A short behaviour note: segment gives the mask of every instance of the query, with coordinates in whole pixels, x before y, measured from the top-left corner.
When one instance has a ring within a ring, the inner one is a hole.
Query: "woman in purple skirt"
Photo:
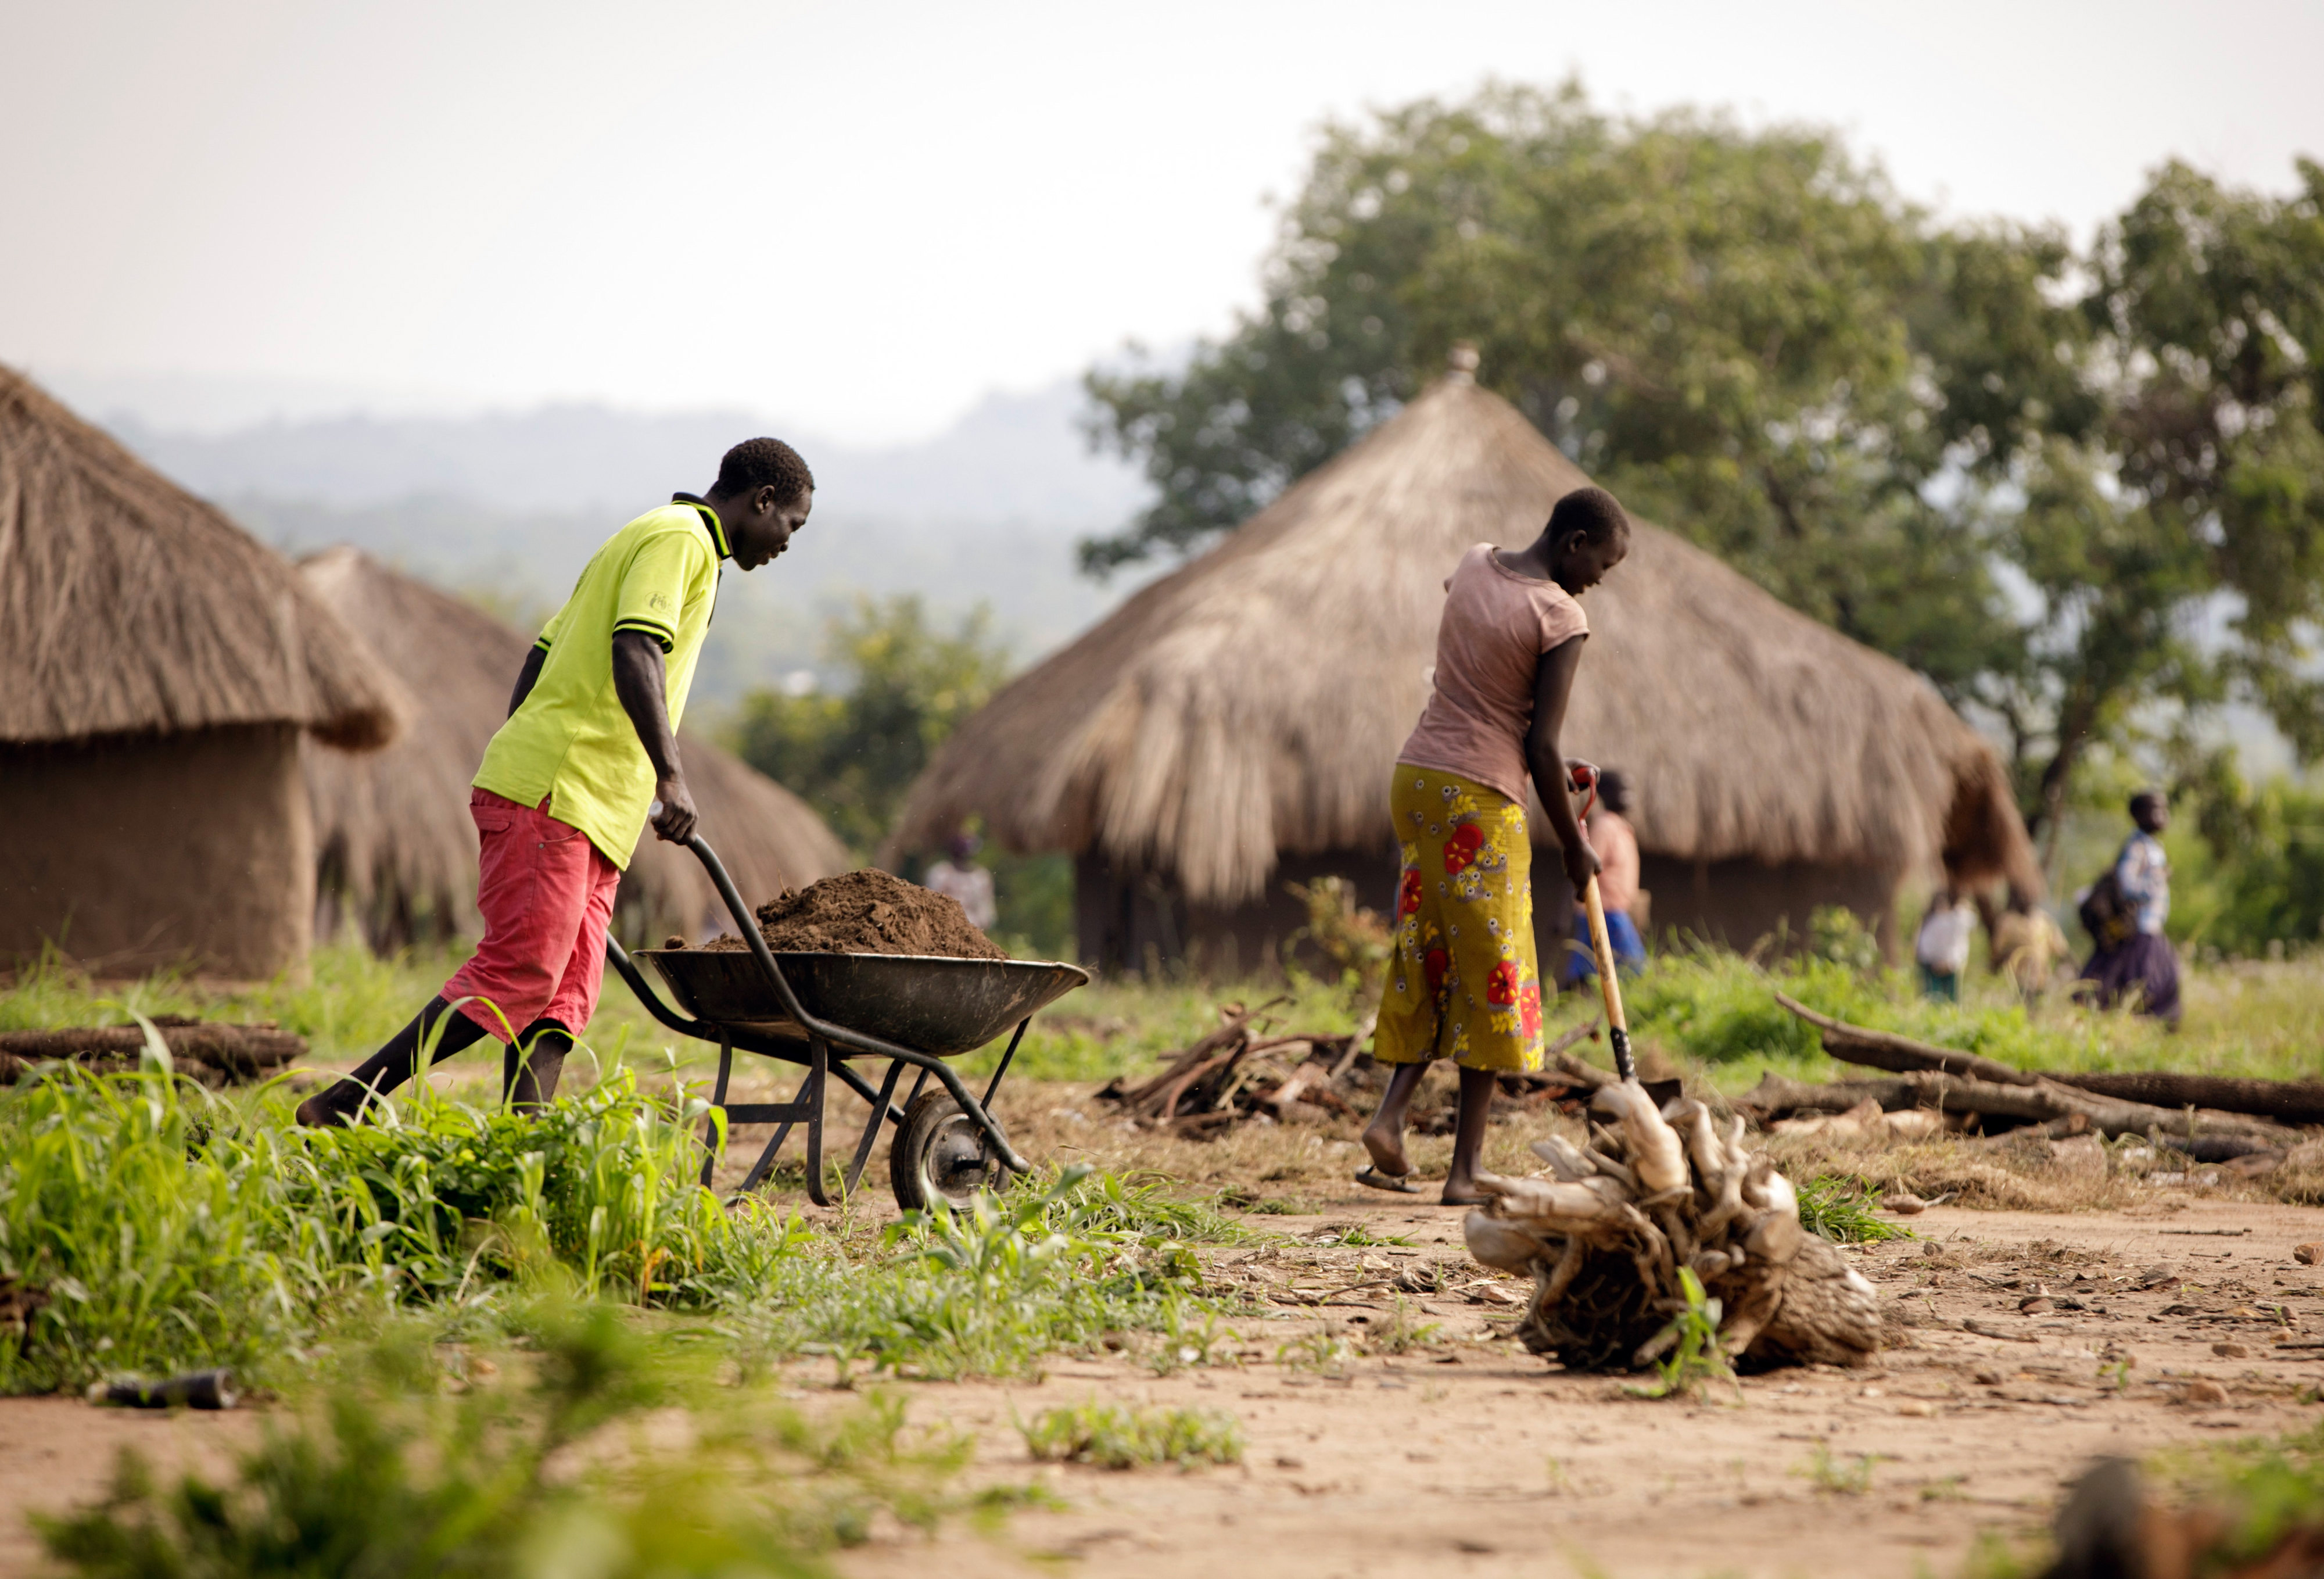
[[[2158,1018],[2175,1030],[2181,1017],[2178,962],[2164,932],[2170,901],[2167,860],[2160,837],[2168,822],[2167,802],[2160,792],[2147,790],[2133,797],[2128,808],[2137,829],[2124,843],[2114,867],[2094,888],[2084,905],[2085,919],[2091,922],[2098,947],[2081,972],[2081,980],[2093,985],[2085,991],[2103,1009],[2132,1000],[2137,1011]],[[2110,881],[2114,896],[2103,894]]]

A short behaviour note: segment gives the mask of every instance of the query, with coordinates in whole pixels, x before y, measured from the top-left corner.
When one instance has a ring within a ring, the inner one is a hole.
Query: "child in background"
[[[963,831],[949,841],[947,860],[939,860],[926,871],[924,887],[959,901],[971,923],[989,934],[999,921],[992,873],[974,862],[981,845],[975,836]]]
[[[1932,899],[1917,937],[1915,950],[1923,993],[1931,999],[1959,1002],[1960,977],[1967,965],[1977,917],[1973,906],[1949,883],[1939,891]]]
[[[1599,871],[1600,860],[1578,827],[1559,734],[1589,627],[1577,599],[1620,562],[1628,549],[1628,521],[1610,494],[1587,487],[1560,498],[1537,540],[1519,551],[1475,544],[1447,580],[1432,694],[1392,772],[1389,806],[1402,855],[1395,938],[1373,1052],[1393,1073],[1379,1110],[1361,1137],[1372,1161],[1356,1177],[1371,1187],[1413,1193],[1403,1137],[1409,1105],[1431,1059],[1450,1057],[1460,1065],[1460,1103],[1452,1157],[1441,1199],[1448,1205],[1480,1202],[1474,1181],[1497,1073],[1537,1072],[1543,1061],[1543,994],[1532,924],[1531,849],[1525,799],[1528,777],[1538,792],[1576,892]]]
[[[1636,834],[1627,816],[1631,802],[1627,777],[1616,770],[1605,770],[1599,777],[1598,805],[1587,815],[1587,836],[1600,863],[1599,884],[1609,943],[1619,974],[1627,975],[1644,967],[1647,960],[1642,938],[1631,912],[1640,891],[1641,857]],[[1586,910],[1577,893],[1571,955],[1575,962],[1570,983],[1595,982],[1597,974]]]

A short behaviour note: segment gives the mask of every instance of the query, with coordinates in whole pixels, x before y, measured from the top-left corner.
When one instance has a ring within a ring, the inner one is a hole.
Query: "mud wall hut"
[[[378,747],[393,736],[404,705],[399,689],[281,558],[148,467],[15,372],[0,366],[0,966],[57,946],[94,970],[120,974],[174,963],[235,978],[265,977],[301,963],[312,937],[314,846],[299,752],[307,734],[352,752]]]
[[[1009,686],[947,741],[912,792],[892,848],[928,848],[973,817],[1011,849],[1073,854],[1081,958],[1117,968],[1187,957],[1230,973],[1267,958],[1305,919],[1284,885],[1329,873],[1352,878],[1363,902],[1388,912],[1397,869],[1387,810],[1387,771],[1427,697],[1444,579],[1471,544],[1523,545],[1536,536],[1556,498],[1589,481],[1516,410],[1457,366],[1404,411],[1280,496],[1209,551],[1145,588],[1073,643]],[[1837,903],[1882,926],[1907,875],[1946,868],[1972,884],[2006,876],[2036,893],[2041,883],[1997,755],[1918,675],[1784,605],[1708,553],[1641,521],[1628,561],[1585,602],[1593,632],[1572,705],[1565,749],[1630,775],[1655,927],[1746,945],[1784,926],[1801,937],[1814,908]],[[1572,899],[1554,859],[1535,863],[1537,932],[1545,954],[1563,945]],[[1536,806],[1536,840],[1552,838]]]
[[[303,560],[299,573],[318,599],[337,613],[417,699],[413,726],[386,750],[359,756],[316,745],[306,753],[306,777],[316,829],[318,926],[327,936],[351,925],[375,948],[388,949],[415,941],[475,935],[476,834],[468,812],[470,784],[489,739],[503,721],[530,640],[486,613],[346,547]],[[805,802],[693,731],[680,730],[681,748],[703,828],[746,898],[755,901],[849,869],[847,850]],[[678,933],[702,938],[725,919],[725,910],[695,856],[649,836],[641,840],[616,898],[615,929],[631,941]]]

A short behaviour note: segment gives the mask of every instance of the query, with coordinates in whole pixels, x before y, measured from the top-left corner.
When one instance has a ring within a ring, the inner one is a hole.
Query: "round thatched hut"
[[[113,974],[173,962],[236,978],[264,977],[300,963],[312,937],[314,845],[298,753],[303,733],[351,751],[376,747],[393,736],[403,705],[399,689],[281,559],[9,369],[0,366],[0,672],[10,678],[0,690],[0,966],[54,944],[86,965]]]
[[[1074,854],[1082,960],[1135,969],[1158,954],[1230,971],[1259,962],[1305,919],[1283,885],[1331,872],[1351,876],[1365,903],[1388,910],[1397,872],[1386,801],[1387,771],[1426,698],[1444,578],[1470,544],[1530,542],[1558,497],[1589,481],[1517,411],[1457,367],[1400,413],[1291,488],[1211,550],[1139,592],[1104,622],[1008,687],[946,743],[911,794],[894,848],[927,848],[973,816],[1013,850],[1064,850]],[[2006,875],[2035,892],[2040,882],[1997,753],[1916,674],[1783,605],[1709,554],[1640,522],[1629,560],[1586,601],[1592,629],[1565,736],[1566,749],[1630,775],[1655,925],[1746,945],[1784,925],[1802,936],[1812,908],[1837,903],[1885,925],[1902,881],[1943,863],[1971,883]],[[1537,924],[1545,953],[1567,933],[1572,901],[1554,861],[1535,865]]]
[[[467,809],[472,779],[489,739],[507,716],[509,697],[529,640],[482,610],[380,564],[353,548],[338,548],[303,560],[299,572],[320,600],[337,612],[418,698],[412,727],[387,750],[361,756],[315,747],[306,756],[317,833],[320,930],[354,925],[374,947],[475,933],[476,835]],[[707,741],[681,730],[682,753],[703,827],[746,898],[766,898],[846,870],[852,863],[844,846],[804,801]],[[715,929],[726,913],[693,854],[648,836],[641,840],[616,899],[615,929],[632,940],[678,931],[696,937]]]

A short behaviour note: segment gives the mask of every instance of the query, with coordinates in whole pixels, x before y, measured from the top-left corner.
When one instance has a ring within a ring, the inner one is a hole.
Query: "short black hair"
[[[1570,492],[1556,502],[1546,527],[1553,541],[1561,541],[1579,533],[1595,543],[1628,536],[1630,522],[1616,497],[1601,488],[1588,486]]]
[[[2138,819],[2142,812],[2149,808],[2167,809],[2167,797],[2159,790],[2148,789],[2140,790],[2132,796],[2128,804],[2128,812],[2135,821]]]
[[[1599,774],[1599,798],[1607,809],[1619,815],[1627,812],[1630,804],[1629,781],[1620,770],[1606,769]]]
[[[778,489],[779,497],[788,503],[814,490],[815,481],[807,463],[792,447],[775,438],[759,437],[735,445],[723,457],[715,490],[719,495],[730,497],[771,485]]]

